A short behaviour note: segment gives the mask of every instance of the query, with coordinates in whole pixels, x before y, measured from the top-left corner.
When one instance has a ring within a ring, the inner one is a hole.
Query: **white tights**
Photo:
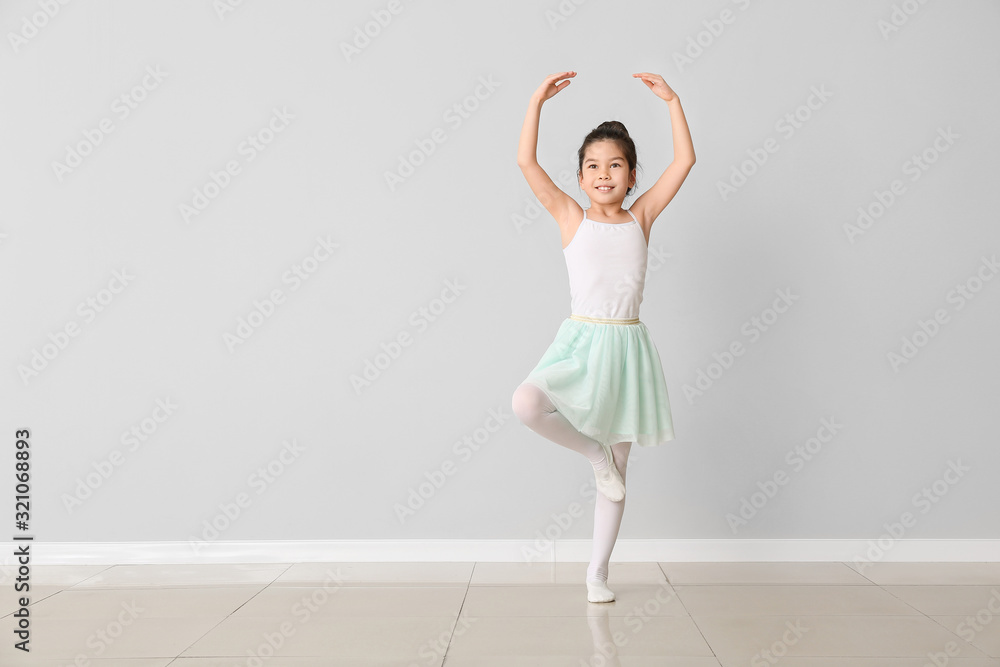
[[[515,391],[512,398],[512,411],[524,425],[551,441],[584,454],[597,469],[603,468],[607,459],[603,448],[599,442],[582,434],[557,410],[548,397],[540,388],[525,381]],[[615,503],[598,491],[596,495],[592,556],[586,578],[607,581],[609,562],[618,534],[625,506],[625,499]],[[611,446],[614,462],[624,483],[626,479],[626,465],[632,442],[619,442]]]

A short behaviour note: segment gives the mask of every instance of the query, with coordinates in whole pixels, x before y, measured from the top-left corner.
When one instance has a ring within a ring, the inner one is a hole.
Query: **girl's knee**
[[[530,383],[521,383],[513,393],[511,406],[514,414],[522,423],[529,423],[546,411],[547,398],[542,390]]]

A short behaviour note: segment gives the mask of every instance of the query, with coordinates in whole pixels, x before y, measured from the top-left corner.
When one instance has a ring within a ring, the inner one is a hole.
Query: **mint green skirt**
[[[658,352],[644,323],[628,324],[595,323],[567,318],[560,326],[553,341],[524,381],[538,386],[577,430],[607,447],[626,440],[644,446],[659,445],[675,438],[666,384]]]

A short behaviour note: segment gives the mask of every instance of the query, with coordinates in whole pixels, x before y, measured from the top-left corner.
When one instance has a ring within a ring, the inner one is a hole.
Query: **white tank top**
[[[568,272],[571,296],[571,314],[600,318],[638,318],[643,294],[647,267],[648,249],[642,228],[631,211],[632,223],[604,223],[590,220],[585,209],[583,220],[569,245],[563,249]]]

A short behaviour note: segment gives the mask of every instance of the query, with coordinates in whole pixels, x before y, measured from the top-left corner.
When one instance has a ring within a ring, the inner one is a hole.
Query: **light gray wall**
[[[633,449],[622,538],[874,538],[909,510],[912,538],[996,538],[1000,309],[997,128],[1000,7],[994,2],[506,2],[450,2],[352,3],[254,0],[219,17],[210,2],[72,2],[47,19],[34,1],[0,4],[3,215],[0,219],[3,457],[2,498],[11,501],[14,428],[32,429],[32,530],[47,541],[187,540],[242,494],[250,501],[217,539],[530,538],[576,501],[592,511],[591,470],[583,459],[527,430],[510,412],[511,394],[546,348],[569,309],[568,283],[556,224],[535,202],[514,161],[528,97],[552,71],[580,72],[542,111],[539,160],[557,181],[588,131],[608,118],[624,121],[639,147],[639,192],[651,186],[672,158],[667,106],[630,74],[656,71],[680,94],[699,161],[652,231],[653,253],[642,312],[664,363],[678,438],[667,446]],[[241,168],[203,211],[186,221],[180,211],[231,160]],[[225,340],[273,289],[285,300],[234,350]],[[61,180],[54,167],[105,118],[113,130]],[[733,529],[727,517],[777,474],[783,482],[745,524]],[[417,511],[401,520],[396,506],[442,467],[451,472]],[[301,285],[284,281],[285,271],[311,257],[320,238],[337,246]],[[397,186],[385,178],[437,130],[443,141]],[[36,375],[22,379],[21,369],[74,322],[80,328]],[[899,192],[881,216],[853,237],[845,230],[897,180]],[[292,115],[253,160],[239,146],[268,125],[276,109]],[[719,189],[746,160],[770,146],[778,149],[728,196]],[[381,11],[392,19],[350,60],[341,49]],[[400,338],[407,342],[360,392],[351,383]],[[145,98],[125,118],[114,100],[138,87]],[[823,437],[821,449],[801,466],[786,455]],[[65,504],[89,475],[96,488],[73,508]],[[921,347],[898,367],[890,361],[915,335]],[[712,365],[735,343],[744,349],[728,368]],[[795,297],[773,320],[769,308],[782,291]],[[917,10],[886,35],[896,7]],[[109,297],[94,318],[78,304]],[[563,536],[589,538],[587,517]],[[690,393],[703,372],[715,376],[701,394]],[[700,41],[703,50],[684,65],[677,58]],[[562,185],[584,206],[587,201],[571,178]],[[146,425],[144,440],[123,440],[122,433]],[[271,463],[281,473],[267,482],[256,474]],[[958,478],[945,475],[952,461],[969,468]],[[926,170],[913,170],[911,159],[927,154]],[[918,332],[939,314],[933,337]]]

